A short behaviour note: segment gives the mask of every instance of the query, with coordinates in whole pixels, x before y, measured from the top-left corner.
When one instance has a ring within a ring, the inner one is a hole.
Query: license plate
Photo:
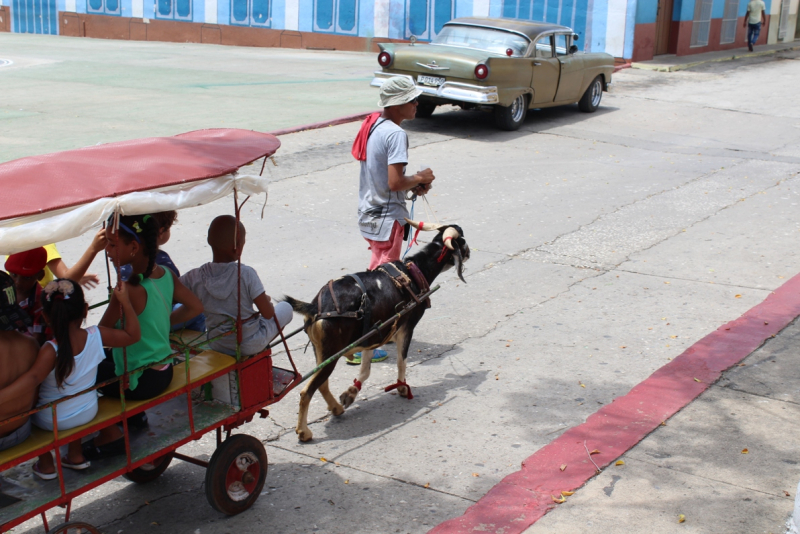
[[[441,85],[445,82],[445,78],[439,77],[430,76],[422,75],[417,76],[417,83],[421,85],[432,86],[437,87]]]

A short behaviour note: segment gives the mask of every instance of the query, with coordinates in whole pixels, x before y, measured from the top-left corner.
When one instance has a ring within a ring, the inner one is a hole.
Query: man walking
[[[368,243],[371,251],[370,270],[375,269],[382,264],[399,260],[404,236],[405,218],[409,217],[405,197],[407,190],[420,195],[428,192],[435,177],[429,168],[412,175],[406,175],[406,166],[408,162],[408,136],[400,126],[403,121],[416,118],[417,98],[421,92],[408,77],[392,77],[381,86],[379,106],[383,108],[383,112],[373,114],[365,120],[353,146],[353,155],[361,161],[359,195],[358,222],[361,233]],[[384,350],[375,350],[372,361],[383,361],[387,356]],[[360,363],[360,354],[354,359],[351,363]]]
[[[748,49],[752,52],[755,44],[758,39],[762,25],[766,23],[765,14],[766,7],[763,0],[751,0],[747,6],[747,11],[744,22],[744,26],[748,28],[747,39]]]

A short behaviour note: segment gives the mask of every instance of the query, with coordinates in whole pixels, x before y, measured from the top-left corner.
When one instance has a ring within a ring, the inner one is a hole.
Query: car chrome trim
[[[417,88],[425,95],[445,99],[449,99],[464,102],[480,104],[495,104],[499,103],[498,90],[496,86],[480,86],[456,82],[446,82],[437,87],[433,87],[416,84],[413,76],[401,74],[393,74],[380,71],[375,71],[375,76],[370,84],[372,87],[381,87],[385,81],[395,76],[401,76],[406,78],[413,82]]]
[[[418,62],[417,61],[416,65],[436,71],[443,70],[447,70],[451,69],[449,67],[441,66],[436,65],[436,61],[432,61],[431,64],[425,64]]]

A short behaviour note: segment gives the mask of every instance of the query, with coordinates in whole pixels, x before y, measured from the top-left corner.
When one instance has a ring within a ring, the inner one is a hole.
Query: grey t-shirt
[[[180,277],[180,281],[200,299],[203,304],[209,338],[213,338],[231,330],[237,315],[237,262],[229,263],[207,263],[198,268],[192,269]],[[252,355],[263,349],[269,341],[259,320],[247,320],[257,313],[253,300],[265,292],[257,272],[251,267],[241,264],[241,316],[243,321],[241,353],[245,355]],[[236,335],[229,335],[211,343],[210,348],[228,354],[235,355],[236,347]]]
[[[359,196],[358,223],[363,237],[375,241],[389,241],[395,219],[405,225],[404,218],[409,217],[404,191],[392,192],[388,183],[388,165],[408,162],[408,139],[406,133],[392,121],[381,118],[376,123],[367,142],[366,161],[361,161]]]

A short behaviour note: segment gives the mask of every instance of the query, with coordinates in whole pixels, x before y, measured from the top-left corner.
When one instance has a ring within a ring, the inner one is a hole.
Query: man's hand
[[[388,170],[388,184],[391,191],[413,191],[417,194],[423,194],[430,189],[430,184],[435,178],[431,169],[425,169],[411,176],[407,176],[403,174],[405,164],[399,163],[389,165]],[[413,190],[421,186],[426,186],[423,193],[419,193]]]
[[[432,187],[432,186],[431,182],[427,184],[420,184],[415,187],[411,190],[413,194],[420,196],[428,193]]]
[[[413,176],[418,180],[419,185],[429,184],[435,180],[435,176],[430,168],[427,168],[422,170]]]

